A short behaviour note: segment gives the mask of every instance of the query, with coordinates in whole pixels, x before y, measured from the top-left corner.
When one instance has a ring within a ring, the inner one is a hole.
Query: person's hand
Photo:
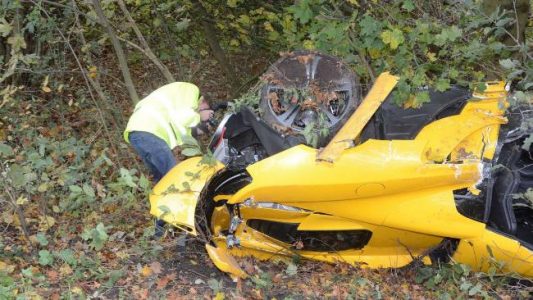
[[[213,117],[214,113],[214,111],[210,109],[205,109],[207,110],[202,110],[199,112],[201,120],[202,121],[206,121]]]

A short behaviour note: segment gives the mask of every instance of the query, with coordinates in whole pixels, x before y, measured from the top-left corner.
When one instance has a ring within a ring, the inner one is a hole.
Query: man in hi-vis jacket
[[[199,88],[195,84],[184,82],[175,82],[161,87],[151,93],[137,104],[124,132],[124,139],[130,143],[153,175],[153,179],[156,184],[177,162],[173,154],[172,149],[183,144],[183,137],[192,135],[192,129],[202,121],[206,121],[213,116],[213,111],[209,106],[200,96]]]

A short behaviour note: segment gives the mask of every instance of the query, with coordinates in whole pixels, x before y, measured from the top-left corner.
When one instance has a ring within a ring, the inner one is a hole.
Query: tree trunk
[[[128,10],[123,0],[118,0],[118,3],[123,13],[126,17],[131,25],[140,43],[144,50],[144,54],[148,56],[149,59],[153,62],[163,75],[169,83],[176,81],[173,76],[168,69],[155,55],[151,49],[148,44]]]
[[[192,0],[192,2],[196,16],[202,26],[205,37],[208,44],[215,58],[222,68],[225,74],[227,79],[230,83],[233,89],[237,89],[239,86],[237,78],[235,76],[235,71],[232,67],[223,50],[220,46],[216,33],[215,27],[212,24],[208,19],[209,15],[207,11],[200,1],[201,0]]]
[[[134,105],[139,101],[139,97],[134,86],[126,59],[123,49],[109,22],[105,16],[102,9],[100,4],[100,0],[92,0],[93,5],[96,13],[101,24],[105,29],[110,38],[112,44],[116,54],[119,61],[119,66],[121,70],[127,90]]]

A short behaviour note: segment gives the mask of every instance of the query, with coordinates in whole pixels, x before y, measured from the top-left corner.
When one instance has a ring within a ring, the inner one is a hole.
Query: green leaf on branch
[[[11,24],[8,23],[5,18],[1,18],[0,21],[0,35],[3,37],[8,37],[12,30],[12,28]]]
[[[443,28],[441,32],[435,36],[435,45],[439,46],[443,46],[449,42],[455,42],[458,38],[462,36],[463,33],[461,29],[454,25],[448,28]]]
[[[415,107],[419,107],[420,106],[424,103],[426,103],[430,102],[430,98],[429,93],[428,91],[422,91],[415,94]]]
[[[509,70],[515,68],[519,63],[517,61],[510,59],[503,59],[499,61],[500,65],[505,69]]]
[[[439,78],[436,82],[435,87],[439,92],[443,92],[449,89],[450,87],[450,83],[449,79]]]
[[[312,18],[313,16],[313,12],[310,6],[309,0],[300,0],[294,5],[289,8],[289,11],[293,13],[295,18],[299,20],[301,24],[305,24],[309,22]]]

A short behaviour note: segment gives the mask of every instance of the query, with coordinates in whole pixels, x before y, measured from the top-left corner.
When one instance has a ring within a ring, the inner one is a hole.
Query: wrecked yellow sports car
[[[429,91],[432,101],[419,108],[404,109],[393,104],[390,94],[399,79],[387,73],[380,74],[362,101],[360,86],[352,73],[336,58],[316,53],[293,53],[283,58],[272,67],[261,92],[261,119],[248,109],[225,116],[214,135],[209,147],[217,161],[206,165],[200,157],[184,160],[156,185],[151,196],[151,214],[173,225],[205,238],[208,253],[218,268],[237,277],[247,277],[234,257],[253,256],[262,259],[297,255],[307,259],[329,262],[345,262],[369,268],[398,268],[417,260],[427,264],[454,261],[470,265],[475,270],[486,271],[494,265],[502,272],[533,278],[533,210],[526,196],[533,186],[533,154],[530,141],[531,130],[519,123],[530,111],[508,112],[507,93],[503,82],[488,82],[484,91],[471,93],[456,86],[445,92]],[[303,138],[306,128],[321,122],[331,131],[316,141],[318,147],[308,146],[310,140]]]

